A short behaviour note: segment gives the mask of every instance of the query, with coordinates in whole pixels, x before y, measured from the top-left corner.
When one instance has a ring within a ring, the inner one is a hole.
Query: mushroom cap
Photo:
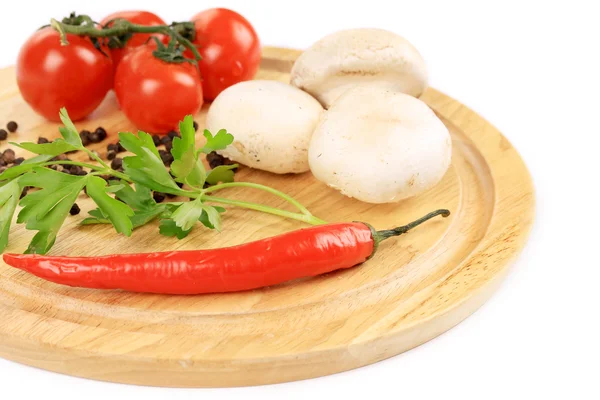
[[[417,195],[431,188],[441,180],[449,167],[451,160],[452,143],[448,129],[427,105],[420,100],[402,93],[386,91],[376,87],[357,87],[346,92],[325,112],[312,137],[309,149],[309,163],[312,172],[317,179],[351,197],[370,203],[391,203]]]
[[[260,169],[275,173],[301,173],[309,170],[307,152],[311,136],[323,110],[319,102],[308,94],[288,84],[275,81],[256,80],[238,83],[224,90],[213,102],[207,114],[206,128],[214,132],[225,127],[234,137],[234,143],[218,153],[228,158],[253,168]]]
[[[383,89],[405,93],[418,98],[427,86],[427,72],[424,60],[412,44],[402,37],[392,32],[381,29],[363,28],[361,29],[343,30],[324,37],[300,55],[293,66],[291,74],[291,83],[315,96],[326,109],[344,92],[350,88],[365,85],[376,85]]]

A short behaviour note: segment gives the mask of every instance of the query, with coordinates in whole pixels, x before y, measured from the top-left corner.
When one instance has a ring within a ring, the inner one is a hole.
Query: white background
[[[227,399],[231,398],[268,399],[371,397],[384,390],[390,398],[482,399],[559,397],[577,399],[600,398],[599,294],[600,266],[600,199],[597,195],[600,182],[600,78],[600,23],[592,1],[539,2],[383,1],[340,2],[312,1],[162,1],[106,0],[93,2],[71,1],[33,2],[25,1],[4,1],[0,7],[0,31],[2,35],[0,66],[13,64],[20,45],[35,28],[73,10],[91,15],[98,20],[116,9],[150,9],[168,20],[183,20],[208,7],[221,6],[236,9],[253,22],[264,44],[305,48],[325,34],[344,28],[371,26],[391,29],[412,41],[428,62],[432,85],[471,107],[499,128],[522,154],[535,180],[538,216],[529,243],[498,293],[474,315],[449,332],[423,346],[386,361],[354,371],[308,381],[260,387],[232,389],[191,390],[146,388],[89,381],[34,369],[0,359],[0,399],[33,397],[71,399]]]

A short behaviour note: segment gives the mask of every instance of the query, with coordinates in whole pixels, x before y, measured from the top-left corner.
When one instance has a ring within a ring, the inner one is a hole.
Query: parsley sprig
[[[83,146],[78,132],[64,108],[59,112],[63,126],[59,128],[61,137],[50,143],[11,143],[38,155],[6,170],[0,175],[0,253],[7,247],[11,223],[18,206],[22,207],[18,213],[17,223],[25,224],[26,229],[37,231],[25,253],[45,254],[52,248],[61,227],[82,190],[94,201],[97,207],[89,212],[90,216],[81,221],[82,225],[111,224],[117,233],[130,237],[135,229],[158,219],[159,234],[182,239],[199,223],[210,229],[221,230],[224,208],[214,204],[237,206],[293,219],[315,225],[324,223],[293,198],[273,188],[250,182],[234,182],[234,170],[238,165],[222,165],[208,171],[201,155],[224,149],[233,142],[233,136],[223,129],[214,134],[206,130],[202,133],[206,140],[204,146],[197,148],[192,116],[186,116],[180,124],[180,137],[174,137],[171,152],[174,159],[169,170],[163,163],[151,136],[141,131],[136,134],[125,132],[119,133],[120,144],[131,154],[123,159],[123,172],[113,170],[96,154]],[[298,209],[297,213],[261,204],[228,198],[215,197],[211,193],[233,187],[242,187],[262,190],[282,198]],[[91,170],[86,176],[72,176],[46,167],[58,164],[77,165]],[[86,152],[94,163],[55,159],[57,156],[72,151]],[[153,190],[190,200],[157,203],[152,196]],[[37,188],[20,199],[23,187]],[[108,182],[101,177],[107,175],[116,177]]]

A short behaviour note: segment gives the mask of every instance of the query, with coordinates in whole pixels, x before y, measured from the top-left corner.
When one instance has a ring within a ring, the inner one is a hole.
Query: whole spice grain
[[[111,150],[107,152],[107,158],[108,160],[112,160],[115,159],[116,155],[116,152]]]
[[[111,164],[111,168],[115,170],[118,170],[122,168],[123,161],[122,158],[116,157],[112,160]]]
[[[100,142],[107,138],[107,133],[105,129],[101,126],[97,128],[94,133],[96,134]]]
[[[180,136],[177,131],[171,130],[173,131],[169,131],[167,135],[171,138],[171,140],[176,137],[180,137]]]
[[[69,212],[71,216],[76,215],[80,213],[80,208],[77,203],[74,203]]]
[[[2,154],[2,157],[6,163],[6,164],[10,164],[14,162],[15,160],[15,154],[14,150],[10,149],[6,149]]]
[[[25,161],[25,158],[23,157],[19,157],[14,160],[14,165],[19,165]]]
[[[16,132],[16,131],[18,128],[18,124],[14,121],[9,121],[7,125],[7,130],[12,133]]]
[[[169,142],[172,142],[172,138],[168,136],[163,136],[160,140],[161,144],[165,144]]]
[[[91,132],[87,130],[81,130],[79,134],[82,141],[82,144],[85,146],[89,145],[91,142],[90,138]]]
[[[199,126],[197,122],[195,121],[193,121],[193,125],[194,131],[197,131]]]
[[[152,138],[155,146],[159,146],[161,144],[161,140],[160,136],[159,136],[155,134],[151,136],[153,137]]]
[[[156,192],[154,192],[153,195],[153,199],[154,199],[156,203],[162,203],[165,199],[166,197],[164,193]]]
[[[37,141],[38,144],[44,144],[49,143],[49,140],[47,138],[43,137],[39,137]]]
[[[159,152],[160,157],[164,165],[169,166],[170,166],[174,159],[173,155],[171,153],[161,149]]]
[[[6,140],[8,135],[8,132],[4,129],[0,129],[0,140]]]

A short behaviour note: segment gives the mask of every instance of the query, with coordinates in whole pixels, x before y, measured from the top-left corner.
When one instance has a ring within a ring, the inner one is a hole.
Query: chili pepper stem
[[[406,225],[398,227],[388,230],[381,230],[375,232],[376,237],[373,238],[379,243],[384,240],[395,236],[399,236],[405,233],[419,225],[439,215],[445,218],[450,215],[450,211],[446,209],[438,209]]]
[[[374,248],[370,258],[374,255],[378,247],[379,243],[391,237],[399,236],[405,233],[419,225],[439,215],[445,218],[450,215],[450,211],[446,209],[438,209],[438,210],[431,212],[424,216],[406,225],[395,228],[388,230],[382,230],[378,231],[374,229],[370,224],[366,224],[371,230],[374,243]]]
[[[229,183],[224,183],[212,186],[203,190],[204,193],[208,193],[216,191],[223,189],[235,187],[247,187],[262,190],[277,196],[285,200],[296,207],[303,214],[307,216],[312,216],[309,210],[305,207],[299,202],[292,197],[280,191],[270,187],[259,184],[248,182],[231,182]]]

